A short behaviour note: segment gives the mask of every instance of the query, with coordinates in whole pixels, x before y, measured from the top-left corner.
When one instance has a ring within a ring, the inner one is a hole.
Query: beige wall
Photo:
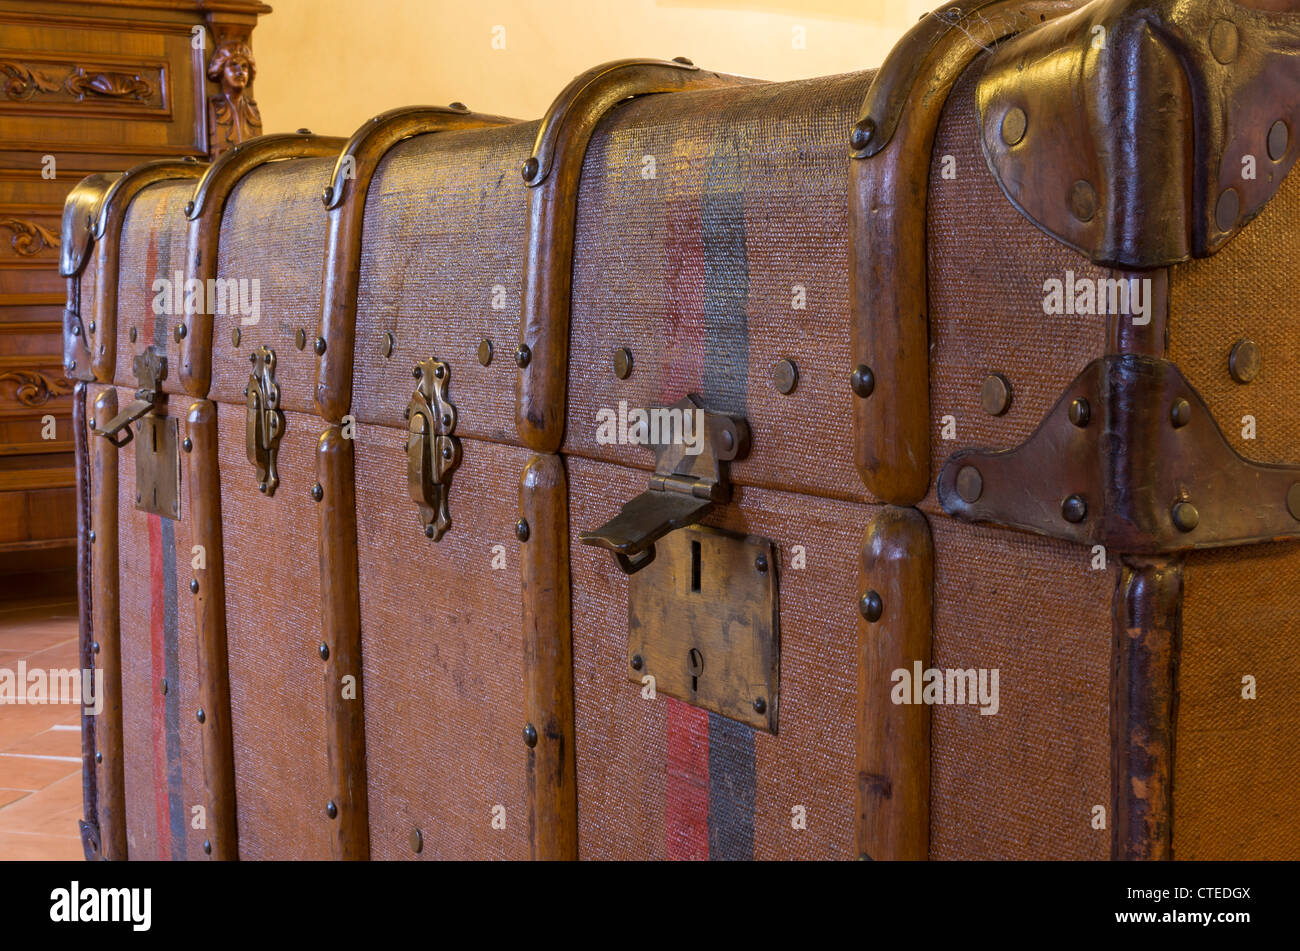
[[[878,66],[896,40],[938,0],[602,0],[460,0],[270,0],[275,11],[262,20],[253,37],[258,71],[255,90],[267,133],[306,127],[323,134],[348,135],[374,114],[400,106],[465,101],[473,110],[525,119],[540,117],[558,91],[577,74],[594,65],[617,58],[688,56],[703,68],[779,80],[829,75]],[[493,48],[494,28],[504,27],[504,49]]]

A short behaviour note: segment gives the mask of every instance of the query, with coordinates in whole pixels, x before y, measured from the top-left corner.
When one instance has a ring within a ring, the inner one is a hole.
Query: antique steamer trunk
[[[539,123],[475,114],[458,104],[382,114],[345,142],[302,133],[258,137],[212,163],[155,163],[73,195],[65,230],[91,215],[96,256],[72,274],[67,355],[87,384],[82,529],[93,542],[90,642],[110,687],[91,759],[99,807],[85,822],[105,858],[1298,858],[1300,708],[1285,686],[1300,673],[1291,600],[1300,530],[1299,414],[1285,394],[1296,367],[1284,314],[1300,264],[1296,240],[1300,16],[1289,1],[972,0],[923,19],[880,70],[780,85],[709,72],[686,61],[616,61],[577,77]],[[84,352],[91,318],[102,350]]]

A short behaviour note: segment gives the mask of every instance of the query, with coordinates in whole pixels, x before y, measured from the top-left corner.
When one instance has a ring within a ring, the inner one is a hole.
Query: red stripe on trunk
[[[667,858],[675,860],[707,860],[709,855],[709,715],[707,711],[669,697],[667,702],[667,762],[665,820]]]
[[[151,733],[154,765],[154,789],[156,816],[156,846],[158,859],[171,859],[169,798],[168,794],[165,697],[159,686],[166,672],[164,574],[161,516],[150,514],[149,519],[150,576],[150,640],[151,674],[150,691],[152,699]]]

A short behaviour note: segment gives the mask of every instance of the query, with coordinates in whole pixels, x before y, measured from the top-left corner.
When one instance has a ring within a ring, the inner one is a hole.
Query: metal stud
[[[692,60],[684,56],[673,57],[672,62],[687,66],[693,66],[694,64]]]
[[[432,525],[428,525],[425,529],[425,533],[427,538],[433,538],[436,536],[437,532],[436,526]]]
[[[878,622],[883,613],[883,602],[879,593],[874,590],[869,590],[861,597],[859,607],[860,613],[865,620],[872,623]]]
[[[784,395],[790,395],[798,385],[798,369],[793,360],[787,358],[778,361],[773,370],[773,383],[778,392]]]
[[[197,594],[199,591],[200,586],[197,579],[192,579],[189,586],[192,593]]]
[[[627,347],[621,347],[614,350],[612,359],[614,371],[617,378],[622,380],[626,379],[631,375],[633,367],[633,354]]]
[[[423,846],[423,839],[421,830],[418,828],[413,828],[409,837],[409,842],[412,852],[418,854],[422,852]]]
[[[330,799],[327,803],[325,811],[328,818],[332,820],[338,817],[338,808],[334,801]]]
[[[1010,147],[1018,145],[1025,137],[1027,130],[1027,117],[1025,112],[1018,107],[1014,107],[1005,114],[1001,128],[1001,136],[1005,144]]]
[[[861,398],[866,398],[871,396],[874,390],[875,380],[873,371],[865,365],[859,365],[854,370],[851,377],[851,387],[854,393]]]
[[[1192,532],[1199,524],[1199,511],[1190,501],[1181,500],[1172,507],[1171,516],[1173,523],[1178,530],[1184,533]]]
[[[96,333],[96,329],[97,325],[95,321],[91,320],[88,324],[88,329],[91,334]]]
[[[1085,428],[1089,424],[1091,417],[1091,410],[1089,401],[1085,398],[1077,398],[1070,404],[1068,415],[1070,422],[1078,428]]]
[[[322,203],[328,208],[333,200],[334,190],[332,186],[326,186],[322,193]]]
[[[856,124],[852,132],[850,142],[852,148],[856,151],[863,151],[868,148],[875,134],[876,125],[873,119],[865,118]]]
[[[71,334],[75,337],[80,336],[81,332],[79,325],[74,324],[71,328]]]
[[[531,351],[527,344],[521,342],[516,349],[515,360],[518,367],[522,369],[527,367],[531,359]]]
[[[310,495],[313,500],[317,502],[321,501],[323,497],[323,487],[317,482],[310,488]]]
[[[517,539],[521,542],[526,542],[530,535],[530,527],[528,521],[522,517],[517,520],[515,527],[515,532]]]
[[[538,173],[540,169],[540,165],[537,157],[530,157],[523,165],[521,171],[524,182],[531,182]]]
[[[1170,413],[1170,419],[1172,426],[1176,429],[1185,427],[1191,421],[1191,407],[1188,400],[1180,398],[1173,403]]]
[[[536,747],[538,740],[538,734],[536,728],[532,723],[527,723],[523,730],[523,735],[524,741],[527,747],[532,748]]]
[[[490,339],[485,338],[480,341],[477,350],[477,358],[479,363],[485,367],[491,365],[493,354],[493,347]]]
[[[100,653],[100,643],[96,641],[92,643],[92,652],[97,655]]]
[[[132,344],[133,343],[137,342],[138,336],[138,331],[136,327],[132,326],[129,330],[128,334],[129,340]]]
[[[298,350],[302,350],[305,349],[306,343],[306,336],[305,329],[301,328],[298,328],[295,333],[295,345]]]
[[[381,354],[386,358],[391,358],[395,348],[395,335],[391,332],[385,332],[381,338],[380,347]]]
[[[769,568],[767,556],[764,554],[759,554],[755,560],[755,569],[761,574],[766,574]]]
[[[315,339],[314,347],[314,351],[318,356],[325,354],[327,347],[327,343],[323,337],[319,337]]]
[[[201,724],[205,723],[206,719],[206,715],[203,709],[199,708],[196,713],[197,722]]]
[[[997,417],[1004,415],[1010,408],[1012,397],[1012,390],[1010,382],[1002,374],[994,373],[987,377],[982,385],[980,399],[983,410],[986,414]]]
[[[327,661],[330,655],[330,651],[328,646],[325,642],[321,642],[318,647],[318,653],[322,661]]]
[[[965,466],[958,472],[956,480],[956,489],[960,498],[968,504],[973,504],[982,496],[983,484],[981,473],[974,466]]]
[[[1093,220],[1097,212],[1098,200],[1094,187],[1088,182],[1084,180],[1077,180],[1071,188],[1069,195],[1069,203],[1072,215],[1081,222],[1087,223]]]
[[[1086,520],[1088,509],[1086,499],[1081,495],[1076,494],[1068,497],[1062,502],[1061,509],[1062,517],[1069,523],[1078,524]]]
[[[98,764],[102,764],[103,760],[103,756],[102,752],[95,752],[95,762]]]
[[[765,713],[767,706],[765,699],[760,697],[753,700],[753,708],[757,714],[761,714]]]
[[[1216,223],[1220,231],[1225,233],[1230,232],[1237,226],[1240,214],[1240,198],[1235,188],[1228,188],[1223,191],[1216,206]]]
[[[449,108],[463,112],[468,112],[469,108],[462,102],[458,101],[454,101],[449,104]]]
[[[1248,384],[1254,381],[1260,372],[1262,359],[1260,347],[1253,341],[1248,338],[1243,338],[1235,343],[1229,355],[1229,371],[1233,380],[1240,384]]]
[[[1216,60],[1221,64],[1226,65],[1235,61],[1238,55],[1240,43],[1239,29],[1230,21],[1225,19],[1220,19],[1213,27],[1210,38],[1210,49]]]
[[[212,848],[210,840],[204,840],[202,848],[205,854],[211,854]]]
[[[419,380],[421,377],[421,371],[418,365],[413,368],[412,375],[413,379]]]
[[[96,535],[95,531],[91,530],[88,534],[89,541],[93,544],[96,539]]]
[[[630,662],[632,669],[639,671],[643,669],[644,661],[640,654],[634,654],[631,659]]]
[[[192,441],[190,437],[185,437],[182,443],[182,447],[185,452],[188,453],[192,451],[193,445]]]
[[[187,335],[187,326],[183,323],[178,323],[174,330],[174,338],[179,344]]]
[[[1290,135],[1289,128],[1284,120],[1277,120],[1270,129],[1267,140],[1269,156],[1275,162],[1280,162],[1286,155],[1290,142]]]

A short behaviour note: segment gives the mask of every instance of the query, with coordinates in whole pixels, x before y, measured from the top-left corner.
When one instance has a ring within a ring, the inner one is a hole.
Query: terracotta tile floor
[[[82,813],[80,746],[80,707],[72,705],[15,705],[0,702],[0,860],[33,859],[83,859],[77,825]],[[0,668],[16,672],[19,661],[25,661],[28,668],[78,668],[76,603],[50,599],[31,602],[0,602]]]

